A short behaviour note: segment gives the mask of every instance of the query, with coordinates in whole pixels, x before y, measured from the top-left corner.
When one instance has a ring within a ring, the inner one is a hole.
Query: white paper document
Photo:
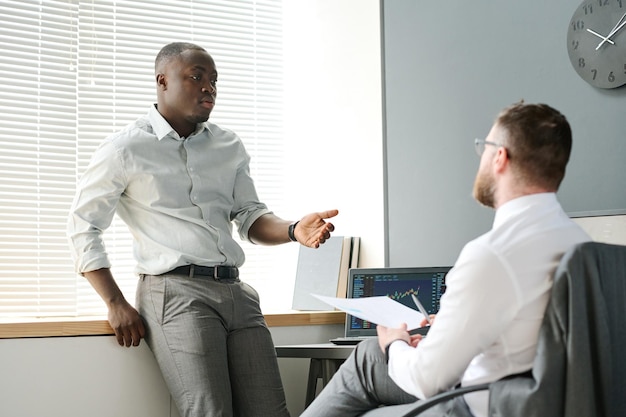
[[[313,296],[330,305],[351,315],[367,321],[387,327],[394,328],[398,328],[402,323],[406,323],[408,330],[419,328],[420,324],[424,317],[421,313],[402,304],[386,296],[377,296],[354,299],[338,298],[312,294]]]

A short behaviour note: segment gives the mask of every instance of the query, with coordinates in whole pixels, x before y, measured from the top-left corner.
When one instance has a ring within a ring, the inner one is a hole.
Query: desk
[[[331,343],[325,343],[323,344],[284,345],[275,347],[277,357],[290,358],[309,358],[310,362],[305,403],[305,409],[314,399],[316,394],[318,379],[322,379],[322,387],[326,385],[340,366],[353,351],[356,346],[335,345]]]

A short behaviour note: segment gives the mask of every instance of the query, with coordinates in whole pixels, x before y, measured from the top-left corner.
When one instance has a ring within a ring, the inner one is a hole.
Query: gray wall
[[[626,209],[626,86],[611,91],[593,88],[580,79],[570,64],[566,48],[566,35],[570,19],[581,0],[471,1],[446,1],[388,0],[382,1],[386,186],[386,263],[390,266],[453,264],[464,243],[490,229],[494,212],[475,203],[470,194],[479,160],[473,149],[473,138],[486,136],[499,110],[523,98],[526,102],[544,102],[563,112],[571,123],[574,136],[574,146],[566,177],[559,193],[559,198],[568,213]]]

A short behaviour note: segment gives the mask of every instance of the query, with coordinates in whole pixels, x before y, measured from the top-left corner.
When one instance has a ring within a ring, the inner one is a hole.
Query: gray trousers
[[[169,390],[182,417],[289,417],[271,335],[260,310],[258,294],[252,287],[236,279],[218,281],[208,277],[188,277],[176,275],[144,276],[140,277],[137,294],[137,307],[147,327],[146,341],[154,354]]]
[[[348,358],[318,396],[303,413],[300,417],[399,417],[413,408],[418,399],[399,388],[388,375],[388,369],[377,339],[363,341],[358,344],[355,350]],[[473,417],[462,396],[452,400],[439,404],[420,414],[421,417],[441,417],[445,416],[466,417]]]

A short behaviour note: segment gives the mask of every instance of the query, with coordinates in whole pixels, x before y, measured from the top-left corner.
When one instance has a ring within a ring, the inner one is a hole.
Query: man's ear
[[[498,147],[495,155],[493,161],[494,170],[499,173],[503,172],[508,166],[510,162],[507,149],[504,147]]]
[[[166,89],[167,83],[165,75],[161,73],[157,74],[156,75],[156,83],[158,87],[159,88]]]

